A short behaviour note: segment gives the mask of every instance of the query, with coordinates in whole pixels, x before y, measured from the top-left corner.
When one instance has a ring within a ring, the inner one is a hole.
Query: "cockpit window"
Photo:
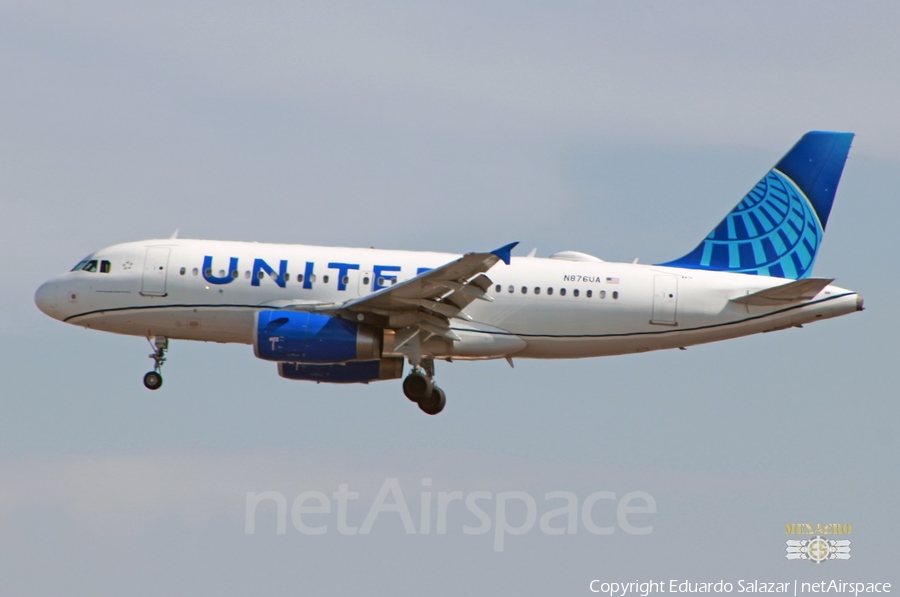
[[[111,269],[111,262],[107,260],[102,260],[100,263],[100,272],[103,273],[109,273]]]
[[[83,271],[92,272],[96,272],[98,264],[97,260],[88,260],[81,269]]]
[[[79,271],[83,269],[85,265],[87,265],[89,261],[88,259],[85,259],[81,261],[69,271],[75,272],[73,271]]]

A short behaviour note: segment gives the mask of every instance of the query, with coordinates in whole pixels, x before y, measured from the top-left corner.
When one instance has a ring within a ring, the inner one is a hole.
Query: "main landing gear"
[[[145,374],[143,381],[146,388],[150,390],[156,390],[160,388],[163,382],[161,374],[161,368],[166,359],[166,352],[168,348],[168,341],[166,337],[158,336],[153,338],[151,345],[155,351],[148,356],[155,361],[154,370]]]
[[[446,403],[446,396],[443,390],[433,383],[433,361],[428,369],[416,368],[406,377],[403,383],[403,391],[408,399],[418,404],[419,408],[427,414],[432,415],[440,414]]]

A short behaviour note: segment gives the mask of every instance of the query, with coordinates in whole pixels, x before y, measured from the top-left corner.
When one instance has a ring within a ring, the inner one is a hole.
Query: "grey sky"
[[[8,266],[0,281],[0,380],[0,594],[17,595],[446,594],[587,594],[590,579],[835,579],[897,582],[898,402],[894,375],[899,327],[892,310],[900,289],[893,262],[900,182],[899,9],[895,3],[764,2],[594,3],[541,3],[319,3],[0,3],[0,243]],[[585,361],[438,364],[449,407],[429,419],[405,401],[396,382],[343,388],[287,382],[245,346],[174,343],[163,389],[151,395],[139,383],[150,362],[145,340],[84,331],[46,318],[32,304],[33,289],[91,251],[111,243],[170,235],[177,228],[187,237],[463,251],[489,249],[517,239],[543,254],[574,248],[611,260],[663,261],[690,250],[803,133],[816,128],[857,132],[815,271],[865,295],[867,312],[793,330],[687,350]],[[543,513],[545,492],[648,491],[658,502],[650,536],[547,536],[538,531],[507,539],[504,553],[492,551],[492,535],[466,536],[458,528],[477,523],[461,509],[451,516],[448,535],[406,536],[396,515],[385,514],[368,536],[274,534],[274,513],[261,510],[256,535],[243,534],[245,493],[280,490],[290,500],[307,490],[331,493],[343,482],[362,494],[355,523],[386,477],[398,477],[417,521],[421,478],[433,479],[432,491],[529,491]],[[853,523],[853,559],[816,566],[784,559],[784,523],[797,521]]]

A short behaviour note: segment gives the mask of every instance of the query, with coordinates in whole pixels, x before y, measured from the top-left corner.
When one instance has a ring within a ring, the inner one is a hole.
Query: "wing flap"
[[[471,321],[471,317],[462,310],[477,299],[493,301],[488,292],[493,282],[485,273],[500,261],[510,264],[510,251],[519,243],[511,243],[494,251],[485,253],[469,253],[456,260],[434,269],[426,271],[411,279],[382,289],[372,294],[339,304],[289,305],[293,308],[302,308],[333,313],[349,319],[360,319],[369,313],[382,319],[377,325],[391,331],[391,350],[417,357],[420,343],[431,336],[438,336],[452,342],[460,341],[460,337],[450,329],[450,320],[456,318]]]
[[[409,280],[383,289],[371,295],[346,302],[340,308],[354,312],[384,312],[420,310],[445,318],[457,317],[468,304],[477,299],[492,301],[487,292],[492,282],[485,273],[499,261],[509,263],[510,252],[517,243],[511,243],[494,251],[485,253],[469,253],[454,261],[423,273]]]

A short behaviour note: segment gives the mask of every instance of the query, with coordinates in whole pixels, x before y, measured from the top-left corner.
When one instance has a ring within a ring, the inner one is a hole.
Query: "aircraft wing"
[[[772,306],[783,305],[812,299],[835,280],[824,278],[807,278],[798,280],[738,297],[729,300],[734,303],[757,306]]]
[[[518,243],[514,242],[493,251],[484,253],[469,253],[454,261],[423,273],[407,281],[387,287],[367,296],[350,300],[341,304],[319,305],[314,310],[355,313],[360,321],[375,317],[374,322],[383,327],[392,328],[417,327],[427,332],[453,340],[460,340],[450,329],[449,320],[455,318],[470,320],[464,309],[475,300],[493,301],[487,292],[493,282],[484,274],[499,261],[509,264],[511,251]]]

